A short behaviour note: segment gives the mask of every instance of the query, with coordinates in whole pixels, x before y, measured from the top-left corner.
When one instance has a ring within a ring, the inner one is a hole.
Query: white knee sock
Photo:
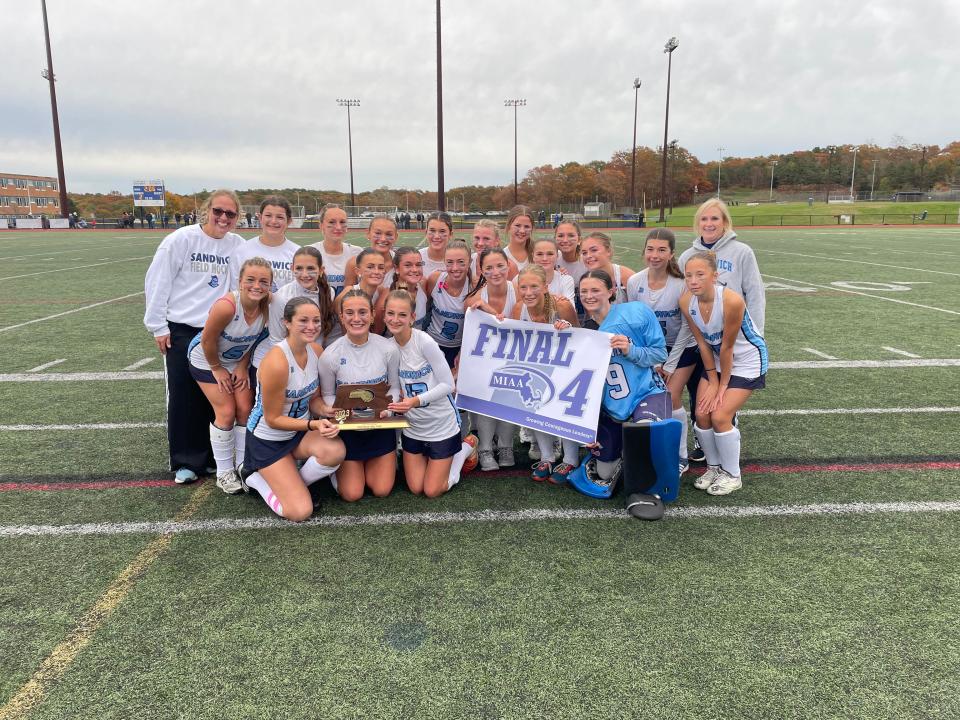
[[[735,477],[739,477],[741,473],[739,459],[741,447],[741,436],[739,430],[735,427],[729,431],[720,433],[714,433],[715,442],[720,458],[720,464],[724,470]]]
[[[501,447],[513,448],[514,444],[514,438],[517,432],[517,426],[506,421],[498,420],[496,424],[496,431],[498,446]]]
[[[217,468],[217,473],[229,471],[235,468],[234,461],[234,440],[233,429],[227,430],[222,429],[211,423],[210,426],[210,442]]]
[[[460,479],[460,473],[464,463],[474,450],[472,446],[465,442],[463,442],[460,450],[453,456],[450,471],[448,477],[448,483],[447,488],[448,490],[458,483]]]
[[[310,457],[304,463],[300,469],[299,473],[305,484],[308,486],[321,479],[331,475],[339,468],[339,465],[335,466],[327,466],[320,463],[314,457]]]
[[[721,461],[713,429],[704,429],[695,424],[694,431],[704,453],[707,464],[711,466],[721,465]]]
[[[246,432],[246,426],[241,424],[236,424],[233,429],[234,449],[236,466],[239,467],[243,463],[245,456]]]
[[[279,500],[273,492],[266,480],[257,472],[253,472],[246,480],[246,484],[258,492],[272,511],[279,516],[283,517],[283,509]]]
[[[603,461],[598,459],[596,462],[596,468],[599,475],[603,480],[608,480],[612,478],[617,467],[620,461]]]
[[[687,446],[688,438],[688,431],[687,412],[685,408],[681,407],[672,411],[672,418],[681,422],[682,426],[680,443],[679,448],[681,460],[688,460],[688,450]]]
[[[579,454],[580,444],[573,440],[563,439],[562,441],[563,453],[563,462],[575,467],[579,465]]]
[[[493,450],[493,438],[496,432],[498,422],[496,419],[482,415],[475,416],[475,423],[478,439],[478,447],[482,450]]]
[[[555,436],[539,431],[533,431],[534,440],[540,450],[541,457],[541,461],[553,463],[556,459],[556,452],[554,444]]]

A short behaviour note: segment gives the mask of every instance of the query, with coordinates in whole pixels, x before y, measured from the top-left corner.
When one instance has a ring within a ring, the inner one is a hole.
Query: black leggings
[[[167,401],[166,406],[167,432],[169,446],[170,470],[188,468],[199,475],[206,474],[206,467],[215,467],[209,440],[209,426],[213,421],[215,412],[189,371],[187,349],[190,342],[202,329],[179,323],[169,322],[171,346],[164,357],[166,376]]]

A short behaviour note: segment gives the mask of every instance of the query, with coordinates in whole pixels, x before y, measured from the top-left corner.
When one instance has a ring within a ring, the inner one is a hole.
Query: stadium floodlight
[[[46,6],[46,1],[41,0],[46,49],[47,67],[41,71],[42,77],[48,81],[49,85],[55,146],[55,152],[57,164],[61,217],[67,218],[69,214],[60,132],[55,87],[55,77],[53,66]]]
[[[666,179],[667,163],[667,142],[668,132],[670,87],[672,64],[672,54],[679,44],[677,37],[671,37],[664,46],[664,53],[668,54],[668,68],[664,133],[662,148],[660,195],[660,205],[659,222],[665,222]]]
[[[349,159],[351,206],[356,207],[354,192],[354,181],[352,155],[352,132],[350,107],[359,107],[360,103],[359,99],[343,99],[337,98],[337,105],[347,108],[348,124],[348,143]]]
[[[773,199],[773,190],[774,176],[775,168],[779,161],[771,161],[771,171],[770,192],[769,199],[771,203]]]
[[[634,81],[633,86],[635,93],[635,100],[632,149],[630,199],[631,208],[635,211],[636,207],[635,182],[635,168],[636,146],[637,119],[638,105],[638,91],[642,83],[638,76]]]
[[[518,161],[517,138],[517,106],[526,106],[526,99],[506,99],[504,102],[504,107],[514,107],[514,133],[515,147],[514,158],[515,162],[514,173],[514,205],[518,205]]]
[[[717,198],[721,200],[721,177],[723,154],[725,148],[720,145],[717,149],[719,155],[718,172],[717,194]]]

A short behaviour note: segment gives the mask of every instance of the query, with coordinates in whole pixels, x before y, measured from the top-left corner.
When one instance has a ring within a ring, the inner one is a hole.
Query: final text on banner
[[[497,321],[493,315],[472,309],[466,314],[459,364],[456,405],[460,408],[586,444],[595,441],[605,378],[611,354],[609,333],[580,329],[555,330],[552,325],[513,320]]]

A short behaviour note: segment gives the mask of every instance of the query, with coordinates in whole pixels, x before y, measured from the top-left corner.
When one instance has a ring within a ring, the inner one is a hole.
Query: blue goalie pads
[[[635,493],[657,495],[665,502],[671,502],[677,499],[680,485],[679,466],[679,446],[682,428],[681,422],[672,418],[654,422],[624,423],[622,427],[623,445],[623,467],[624,489],[628,496]]]
[[[569,474],[568,481],[575,489],[590,497],[600,499],[607,499],[611,497],[617,485],[621,472],[616,472],[609,483],[602,480],[596,470],[596,458],[589,454],[576,469]]]

